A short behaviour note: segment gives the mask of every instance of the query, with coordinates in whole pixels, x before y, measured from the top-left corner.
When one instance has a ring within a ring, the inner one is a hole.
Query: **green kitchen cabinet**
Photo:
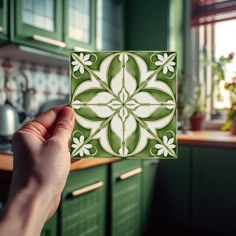
[[[96,27],[96,1],[90,0],[87,1],[81,0],[12,0],[11,12],[15,18],[12,17],[11,30],[11,34],[14,42],[25,45],[34,47],[48,51],[58,53],[63,55],[67,55],[69,50],[74,50],[78,48],[95,49]]]
[[[156,202],[154,194],[156,191],[156,179],[159,167],[159,160],[121,160],[115,162],[85,169],[78,170],[70,172],[64,189],[61,196],[61,201],[58,209],[54,215],[46,222],[40,236],[80,236],[84,235],[89,236],[141,236],[149,225],[150,215],[150,211],[152,208],[151,202]],[[9,183],[4,185],[0,184],[1,193],[0,198],[2,205],[6,202]]]
[[[64,14],[65,18],[64,23],[64,31],[65,41],[68,48],[75,50],[78,48],[95,49],[96,27],[96,1],[92,0],[64,0]]]
[[[110,235],[115,236],[137,236],[141,235],[141,199],[141,195],[142,187],[141,189],[142,178],[141,174],[142,170],[141,160],[125,160],[117,162],[110,164],[111,172],[111,179],[110,214],[111,223],[110,226]]]
[[[12,4],[11,9],[12,17],[15,16],[14,20],[11,19],[11,28],[14,42],[30,46],[37,47],[48,50],[62,50],[66,45],[63,41],[63,21],[62,12],[63,0],[13,0],[11,2]]]
[[[235,176],[236,170],[236,161],[235,148],[209,147],[192,147],[192,163],[193,167],[192,180],[192,222],[194,230],[199,231],[203,231],[207,233],[224,235],[236,235],[236,226],[235,222],[236,216],[236,180]]]
[[[55,236],[59,235],[57,233],[57,210],[52,217],[47,221],[42,230],[41,235],[42,236]]]
[[[156,204],[155,208],[157,223],[152,227],[156,228],[156,224],[166,227],[170,229],[174,227],[185,228],[189,226],[190,222],[191,182],[191,148],[186,145],[179,145],[178,150],[178,159],[174,160],[161,160],[158,166],[158,170],[156,178],[157,182],[156,183],[157,187],[156,192]]]
[[[153,213],[152,210],[155,203],[155,195],[154,195],[157,190],[156,187],[156,178],[158,167],[159,162],[158,158],[153,160],[143,160],[142,163],[143,172],[142,175],[142,225],[142,232],[147,232],[149,227],[152,223],[153,218],[152,217]]]
[[[8,9],[9,5],[8,0],[0,0],[0,44],[4,42],[4,40],[8,39]]]
[[[62,194],[62,198],[60,206],[59,229],[61,236],[76,236],[80,235],[93,236],[102,236],[106,235],[106,223],[107,217],[106,213],[107,199],[107,192],[108,166],[106,165],[96,167],[82,170],[71,172],[69,176],[64,190]]]

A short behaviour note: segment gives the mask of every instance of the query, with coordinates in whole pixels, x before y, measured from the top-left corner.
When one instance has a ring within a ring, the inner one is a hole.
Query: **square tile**
[[[151,51],[121,52],[87,52],[71,52],[70,57],[70,105],[74,109],[76,116],[76,120],[71,140],[71,158],[78,158],[117,157],[120,158],[161,158],[165,159],[170,158],[177,158],[176,123],[176,52]]]

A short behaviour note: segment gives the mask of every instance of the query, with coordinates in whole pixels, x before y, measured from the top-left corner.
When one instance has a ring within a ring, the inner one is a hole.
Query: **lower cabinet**
[[[110,164],[102,165],[81,170],[70,172],[65,187],[61,196],[60,206],[53,216],[46,222],[40,236],[142,236],[149,222],[150,211],[152,207],[151,203],[153,198],[156,182],[156,175],[158,164],[158,160],[121,160]],[[7,199],[9,184],[4,185],[0,183],[0,213]]]
[[[60,235],[65,236],[102,236],[106,235],[106,223],[107,217],[106,213],[107,199],[107,192],[108,166],[106,165],[97,167],[91,168],[70,173],[64,190],[62,196],[61,204],[59,210],[60,217],[59,218],[59,229]]]
[[[185,228],[189,226],[191,218],[190,215],[190,205],[191,183],[191,150],[189,146],[182,145],[178,147],[178,159],[174,160],[161,160],[158,167],[158,171],[156,179],[157,192],[155,201],[157,207],[156,211],[157,219],[157,223],[165,228],[172,229],[175,227]],[[156,227],[156,225],[153,226]]]
[[[142,173],[142,187],[141,191],[142,203],[142,215],[141,219],[142,233],[147,233],[151,225],[155,222],[155,208],[154,210],[155,202],[155,194],[157,191],[156,186],[157,183],[156,178],[159,162],[160,161],[156,159],[154,160],[143,160],[142,163],[143,172]]]
[[[193,147],[192,152],[192,164],[193,168],[192,177],[192,222],[194,230],[201,231],[215,235],[236,235],[236,226],[235,222],[236,218],[236,179],[235,175],[236,171],[236,153],[234,148],[200,147]]]
[[[179,145],[178,160],[160,160],[157,173],[156,196],[155,198],[157,206],[155,210],[157,212],[156,223],[153,227],[158,230],[160,235],[169,235],[177,233],[179,235],[185,235],[236,236],[236,226],[235,222],[236,216],[236,152],[235,148],[214,147],[206,146]]]
[[[126,160],[117,162],[111,164],[111,199],[110,203],[111,217],[110,216],[111,222],[110,235],[115,236],[137,236],[141,235],[141,193],[142,189],[141,185],[142,177],[141,179],[142,169],[141,160]]]

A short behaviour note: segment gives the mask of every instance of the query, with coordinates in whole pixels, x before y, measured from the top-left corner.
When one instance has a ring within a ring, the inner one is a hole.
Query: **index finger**
[[[65,104],[62,104],[64,105],[61,105],[54,107],[47,111],[43,113],[34,119],[33,121],[35,121],[39,123],[46,128],[49,129],[57,118],[57,117],[63,109],[67,106],[69,105]]]
[[[49,135],[51,130],[55,124],[58,116],[63,109],[68,105],[65,104],[63,105],[57,106],[43,113],[33,120],[25,125],[20,130],[30,129],[31,130],[43,137],[45,137]]]

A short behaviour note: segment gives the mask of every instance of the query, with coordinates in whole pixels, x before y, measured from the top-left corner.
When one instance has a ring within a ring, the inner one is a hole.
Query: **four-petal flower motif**
[[[81,74],[84,74],[84,66],[87,65],[92,65],[92,62],[88,59],[90,58],[90,54],[86,54],[84,57],[84,54],[81,52],[79,55],[79,60],[76,60],[72,61],[72,65],[74,65],[73,71],[75,72],[79,70]]]
[[[156,76],[160,69],[158,68],[165,68],[165,63],[155,70],[149,70],[145,61],[139,56],[133,53],[118,52],[108,56],[102,61],[98,70],[89,70],[90,79],[82,82],[78,81],[78,85],[73,93],[71,100],[71,104],[76,113],[76,122],[82,127],[90,131],[90,133],[86,143],[94,139],[99,140],[99,144],[109,155],[123,157],[134,156],[144,150],[148,143],[148,139],[155,139],[162,143],[162,140],[156,135],[156,130],[166,127],[173,119],[175,112],[176,103],[175,96],[171,88],[168,84],[160,80],[156,80]],[[128,64],[130,58],[137,63],[137,67],[140,70],[138,79],[129,71]],[[111,63],[116,60],[116,72],[110,77],[109,70]],[[158,99],[157,95],[160,91],[168,95],[169,100]],[[158,117],[158,111],[165,109],[164,114],[158,119],[150,119],[151,116]],[[72,154],[76,155],[81,151],[86,154],[85,151],[77,146]],[[95,89],[97,92],[87,96],[84,95]],[[81,60],[72,53],[72,57],[79,61]],[[89,109],[90,115],[85,117]],[[167,143],[163,143],[164,148]],[[84,96],[80,97],[82,93]]]
[[[112,101],[108,102],[108,106],[112,109],[115,110],[119,109],[119,115],[122,121],[124,122],[128,116],[130,110],[135,110],[140,104],[136,101],[133,99],[128,100],[129,96],[128,92],[123,88],[122,88],[120,93],[118,95],[118,99],[114,98]]]
[[[157,144],[156,143],[155,148],[158,149],[157,155],[159,156],[164,155],[164,157],[167,157],[168,154],[173,155],[171,151],[177,146],[174,143],[174,138],[167,139],[169,138],[165,135],[164,137],[163,135],[163,144]]]
[[[159,60],[158,59],[155,63],[155,65],[160,66],[164,65],[163,66],[163,73],[166,74],[167,74],[168,71],[173,72],[174,72],[174,67],[176,64],[173,60],[173,54],[172,54],[168,56],[167,52],[166,54],[165,52],[163,57],[161,54],[156,55]]]
[[[79,154],[81,158],[82,157],[85,155],[90,155],[90,153],[89,149],[93,148],[91,144],[84,144],[85,137],[82,134],[79,139],[75,137],[73,137],[73,141],[74,143],[72,144],[72,148],[74,148],[73,153],[72,151],[72,156],[77,156],[75,155]]]

